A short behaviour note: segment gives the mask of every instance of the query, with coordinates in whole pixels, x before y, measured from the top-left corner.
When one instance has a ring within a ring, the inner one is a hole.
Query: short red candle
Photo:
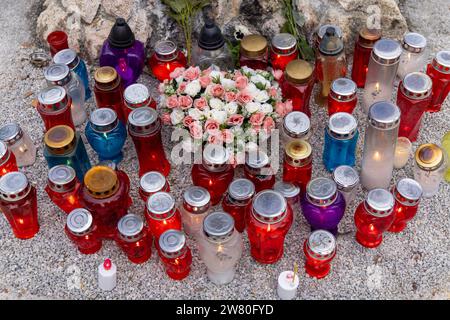
[[[369,61],[370,57],[373,47],[374,43],[381,38],[381,30],[363,28],[360,30],[357,41],[355,42],[355,46],[353,58],[352,79],[356,84],[358,88],[363,88],[365,84]]]
[[[11,152],[3,141],[0,141],[0,177],[10,172],[18,171],[18,169],[16,159],[14,153]]]
[[[155,48],[155,52],[151,56],[149,60],[149,67],[156,78],[160,81],[169,80],[170,78],[170,74],[177,68],[182,68],[186,67],[187,63],[186,57],[184,55],[177,47],[175,43],[169,40],[163,40],[156,43]]]
[[[244,173],[245,177],[251,181],[255,186],[256,193],[257,192],[267,189],[272,189],[275,182],[275,176],[272,168],[270,162],[268,155],[262,151],[257,151],[255,152],[251,152],[247,154],[245,163],[244,168]]]
[[[40,115],[44,123],[45,129],[46,131],[57,125],[66,125],[70,127],[75,131],[75,127],[72,119],[71,110],[72,99],[67,95],[66,91],[63,87],[57,86],[53,86],[45,89],[40,92],[38,96],[38,104],[36,108]]]
[[[354,219],[357,231],[356,234],[356,240],[363,246],[369,248],[374,248],[380,245],[382,241],[382,234],[389,229],[393,222],[395,217],[393,213],[394,199],[391,193],[384,189],[372,189],[368,194],[366,200],[361,203],[357,208],[355,212]]]
[[[114,68],[106,66],[107,67],[101,67],[96,70],[94,76],[95,81],[94,90],[96,104],[99,109],[104,107],[113,109],[116,113],[120,121],[125,124],[127,123],[127,119],[124,114],[126,108],[123,95],[124,90],[121,79]]]
[[[30,184],[26,176],[20,172],[10,172],[0,178],[0,208],[3,213],[10,224],[13,232],[16,237],[20,239],[28,239],[33,237],[39,230],[39,226],[37,214],[37,204],[36,191],[35,187]]]
[[[74,244],[82,254],[93,254],[97,252],[101,249],[102,245],[102,241],[98,234],[98,229],[96,224],[91,214],[88,210],[81,208],[76,208],[68,214],[66,223],[65,228],[65,232],[68,237]]]
[[[51,32],[47,37],[47,41],[49,45],[52,58],[57,52],[58,52],[64,49],[68,49],[69,48],[68,43],[68,38],[67,34],[63,31],[56,30],[56,31]]]
[[[397,95],[397,105],[400,109],[401,113],[398,137],[407,137],[412,142],[417,141],[423,115],[427,110],[431,102],[432,82],[428,75],[418,72],[414,72],[406,75],[399,85]]]
[[[393,189],[393,193],[395,201],[394,212],[394,221],[388,231],[397,233],[403,231],[406,227],[408,222],[412,220],[416,214],[418,210],[419,205],[422,194],[422,188],[420,184],[416,181],[412,179],[408,178],[404,178],[399,180],[396,185]]]
[[[240,53],[239,57],[240,67],[245,67],[251,68],[255,70],[259,69],[264,70],[268,67],[268,45],[267,41],[265,37],[260,35],[247,35],[241,40],[240,47]]]
[[[285,237],[291,226],[293,221],[293,213],[291,209],[287,204],[285,198],[278,192],[271,190],[263,190],[254,197],[252,204],[246,217],[247,231],[250,244],[250,251],[253,258],[259,263],[270,264],[274,263],[281,259],[284,251],[284,243]]]
[[[355,108],[357,104],[356,85],[352,80],[345,78],[339,78],[333,81],[330,89],[330,93],[328,96],[328,113],[330,116],[335,113],[340,112],[352,113]]]
[[[170,192],[170,187],[165,177],[160,172],[156,171],[150,171],[142,175],[140,179],[139,188],[139,194],[141,198],[146,203],[149,197],[154,194],[161,191]]]
[[[74,209],[82,207],[79,200],[79,192],[80,184],[75,174],[75,170],[69,166],[63,165],[57,165],[49,170],[47,183],[45,190],[52,202],[58,206],[63,211],[68,214]]]
[[[331,262],[335,256],[336,252],[336,240],[332,233],[325,230],[317,230],[312,232],[308,239],[305,240],[303,248],[306,260],[305,263],[305,272],[312,277],[319,279],[323,278],[329,274],[331,267]]]
[[[190,272],[192,261],[192,256],[191,251],[187,245],[185,236],[182,231],[170,229],[164,232],[159,239],[159,255],[164,265],[167,275],[174,280],[181,280],[187,277]]]
[[[440,111],[443,103],[448,95],[450,91],[450,51],[439,51],[436,55],[431,64],[428,64],[427,68],[427,72],[428,76],[432,79],[433,84],[432,89],[432,100],[428,109],[428,112],[436,112]]]
[[[285,153],[283,163],[283,181],[292,183],[300,187],[301,193],[304,194],[306,190],[307,185],[311,179],[312,175],[312,150],[311,145],[307,142],[303,140],[294,140],[286,145],[285,149]]]
[[[271,41],[270,60],[271,65],[274,70],[280,70],[284,71],[286,67],[289,62],[295,60],[298,56],[297,43],[295,37],[288,33],[282,33],[274,36]]]
[[[149,91],[146,86],[142,84],[136,83],[137,84],[132,84],[127,87],[124,91],[124,101],[125,105],[124,112],[124,118],[127,120],[131,112],[136,109],[142,107],[150,107],[156,110],[156,103],[150,95]]]
[[[136,264],[143,263],[150,259],[151,255],[152,238],[144,224],[143,219],[139,216],[132,214],[127,214],[119,220],[118,226],[117,228],[118,232],[115,240],[118,245],[127,256],[130,261]]]

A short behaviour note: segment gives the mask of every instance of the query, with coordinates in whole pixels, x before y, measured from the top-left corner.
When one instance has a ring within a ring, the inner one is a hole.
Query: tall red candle
[[[352,79],[356,84],[358,88],[363,88],[365,84],[368,67],[370,56],[372,52],[373,46],[381,37],[381,30],[364,28],[360,30],[357,41],[355,42],[355,46],[353,58]]]
[[[4,175],[9,172],[19,171],[18,170],[16,159],[14,154],[9,150],[7,145],[4,141],[0,141],[0,177]]]
[[[72,99],[67,95],[66,91],[63,87],[57,86],[46,88],[38,94],[38,104],[36,108],[40,115],[44,123],[45,129],[46,131],[57,125],[66,125],[70,127],[75,130],[75,127],[72,118],[71,109]]]
[[[430,64],[427,65],[427,72],[428,76],[432,79],[433,85],[432,100],[427,112],[436,112],[440,111],[443,103],[448,95],[450,91],[450,51],[439,51],[436,55]]]

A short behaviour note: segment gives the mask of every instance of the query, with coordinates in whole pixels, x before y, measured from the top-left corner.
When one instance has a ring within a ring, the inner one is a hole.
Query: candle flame
[[[375,85],[375,90],[376,92],[380,92],[380,84],[377,82]]]
[[[374,160],[378,161],[381,160],[381,156],[379,152],[377,150],[374,154]]]

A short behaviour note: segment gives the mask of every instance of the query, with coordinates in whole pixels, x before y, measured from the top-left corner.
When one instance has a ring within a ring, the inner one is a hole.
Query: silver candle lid
[[[409,206],[414,206],[418,204],[421,198],[423,191],[421,186],[416,180],[408,178],[403,178],[398,181],[394,190],[394,195],[397,200],[404,205]]]
[[[57,192],[64,192],[73,189],[75,184],[76,176],[75,170],[71,167],[66,165],[58,165],[49,169],[48,176],[49,187],[53,190]]]
[[[350,139],[354,136],[357,131],[357,122],[355,118],[351,114],[344,112],[337,112],[332,115],[329,119],[328,128],[330,135],[337,139],[346,140]]]
[[[405,34],[402,41],[402,45],[404,49],[410,52],[414,53],[418,53],[423,52],[427,44],[427,41],[425,37],[418,33],[410,32]]]
[[[365,208],[371,215],[379,217],[383,217],[387,216],[392,213],[394,205],[394,199],[392,194],[388,191],[384,189],[377,188],[370,191],[369,192],[365,201]]]
[[[252,181],[249,180],[244,178],[239,178],[241,179],[236,179],[231,182],[228,188],[228,192],[230,196],[234,199],[239,201],[241,200],[245,200],[249,199],[254,195],[255,191],[255,187]]]
[[[276,191],[272,190],[263,190],[258,193],[254,198],[252,203],[253,211],[253,216],[259,221],[264,223],[271,224],[276,223],[285,217],[286,213],[287,203],[285,199],[282,194]]]
[[[66,84],[70,81],[70,70],[68,66],[64,64],[54,64],[47,67],[44,71],[44,76],[46,80],[56,85],[60,85],[62,86]]]
[[[210,193],[205,188],[197,186],[190,186],[184,193],[183,197],[185,202],[189,205],[195,207],[202,207],[207,205],[210,201]]]
[[[26,176],[21,172],[10,172],[6,174],[0,178],[0,197],[5,200],[10,201],[17,201],[24,198],[28,194],[30,190],[31,186]]]
[[[318,260],[326,260],[330,258],[334,254],[336,250],[336,240],[333,234],[325,230],[314,230],[310,235],[307,241],[307,249],[309,254],[313,257]]]
[[[434,59],[432,61],[432,66],[441,73],[448,74],[450,73],[450,51],[439,51],[436,55]]]
[[[172,195],[166,192],[157,192],[150,196],[147,201],[147,209],[152,218],[157,219],[164,219],[168,218],[174,214],[175,204],[175,200]]]
[[[160,122],[158,116],[157,111],[149,107],[140,107],[135,109],[129,114],[128,119],[128,123],[130,131],[133,131],[134,134],[141,135],[149,134],[155,132],[160,126]]]
[[[55,54],[53,58],[53,62],[56,64],[62,64],[66,65],[72,70],[78,66],[80,60],[77,54],[74,50],[70,49],[63,49]]]
[[[125,102],[129,105],[134,108],[148,104],[148,99],[149,101],[150,96],[148,88],[145,85],[137,83],[135,84],[129,85],[124,91],[124,96]]]
[[[144,192],[149,193],[154,193],[162,190],[164,187],[166,183],[166,178],[160,172],[156,171],[149,171],[144,174],[140,179],[140,187]]]
[[[207,167],[213,171],[221,169],[221,167],[229,161],[230,157],[230,152],[226,148],[221,145],[208,144],[204,147],[203,154],[203,164],[207,165]]]
[[[335,34],[338,38],[342,38],[343,34],[342,35],[342,30],[339,26],[328,24],[327,24],[320,26],[320,27],[317,33],[319,39],[322,39],[326,32],[327,28],[331,27],[332,28],[334,29]]]
[[[356,84],[353,80],[346,78],[338,78],[332,82],[331,88],[330,95],[337,100],[342,101],[346,101],[351,100],[356,96],[357,88]]]
[[[283,55],[287,55],[293,52],[296,48],[297,42],[295,37],[289,33],[281,33],[274,36],[271,41],[272,47],[274,51],[278,54]]]
[[[116,113],[113,109],[109,108],[100,108],[93,111],[90,116],[90,122],[93,130],[100,132],[108,132],[112,130],[117,126],[118,122],[118,118]]]
[[[71,232],[75,234],[82,234],[88,231],[91,227],[93,223],[93,218],[91,213],[87,210],[83,208],[77,208],[72,210],[67,217],[66,225]]]
[[[159,239],[159,247],[163,255],[170,257],[177,257],[185,246],[186,242],[186,238],[183,232],[179,230],[169,229],[162,233]]]
[[[359,177],[358,173],[353,167],[346,165],[341,165],[336,168],[333,172],[333,179],[337,186],[339,190],[341,190],[345,191],[350,190],[357,186],[359,182]]]
[[[420,100],[429,97],[432,92],[432,81],[430,77],[426,74],[419,72],[413,72],[406,75],[403,80],[400,88],[403,94],[412,99],[416,100]]]
[[[216,241],[223,241],[229,238],[233,234],[234,230],[234,221],[233,217],[229,214],[225,212],[217,211],[219,212],[214,212],[205,217],[203,224],[203,231],[209,240]]]
[[[332,180],[328,178],[322,177],[311,180],[307,185],[306,191],[307,195],[307,199],[312,203],[319,206],[327,206],[331,204],[336,200],[337,196],[337,187],[336,183]]]
[[[269,158],[267,154],[261,150],[247,152],[245,161],[247,165],[251,168],[255,169],[259,169],[265,167],[269,164]]]
[[[133,238],[140,234],[144,227],[144,223],[143,219],[139,216],[134,214],[127,214],[120,219],[118,223],[118,230],[120,234],[123,238],[132,240],[132,238]]]
[[[66,91],[63,87],[59,86],[54,86],[46,88],[45,88],[39,92],[38,96],[38,100],[40,104],[47,106],[54,106],[54,109],[60,109],[64,108],[67,104],[67,96]]]
[[[155,45],[155,52],[159,59],[163,61],[170,61],[176,58],[177,49],[177,45],[172,41],[168,40],[160,40],[162,41],[158,41]]]
[[[379,39],[375,44],[372,51],[372,56],[374,60],[382,64],[386,64],[388,65],[398,63],[402,50],[399,42],[389,39]]]
[[[5,125],[0,128],[0,139],[8,145],[13,145],[23,136],[23,132],[18,123],[14,122]]]
[[[1,165],[6,162],[9,158],[10,154],[10,152],[5,142],[4,142],[0,140],[0,165]]]
[[[288,198],[293,198],[299,195],[300,191],[300,188],[296,185],[292,183],[281,181],[279,181],[274,184],[273,189],[278,192],[282,194],[285,198],[290,199]]]
[[[306,136],[310,130],[310,120],[308,116],[304,113],[299,111],[292,111],[285,116],[283,120],[283,127],[288,136],[295,138],[301,138]]]
[[[368,118],[370,124],[375,127],[379,129],[390,129],[398,126],[400,119],[400,109],[394,104],[388,101],[380,101],[371,105],[369,109]]]

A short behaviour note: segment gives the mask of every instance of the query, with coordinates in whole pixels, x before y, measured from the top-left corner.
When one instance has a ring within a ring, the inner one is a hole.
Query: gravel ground
[[[450,246],[449,235],[450,184],[441,184],[439,195],[423,201],[418,215],[402,234],[387,234],[382,245],[376,249],[364,249],[354,239],[353,210],[366,193],[359,189],[357,200],[349,209],[341,223],[338,241],[338,253],[332,264],[332,271],[328,277],[320,281],[307,277],[302,268],[304,261],[301,246],[310,229],[296,207],[296,221],[287,237],[284,256],[277,264],[265,266],[255,263],[250,256],[247,237],[244,236],[245,248],[234,281],[227,286],[219,287],[210,283],[195,248],[192,272],[188,278],[181,282],[171,281],[165,274],[155,252],[149,262],[139,265],[131,264],[112,242],[106,242],[99,253],[88,256],[80,255],[62,232],[66,217],[51,202],[43,190],[46,182],[47,166],[43,156],[43,127],[40,117],[30,104],[37,91],[44,86],[42,70],[31,66],[27,57],[34,49],[26,16],[32,4],[24,0],[5,0],[4,10],[0,11],[0,24],[6,32],[0,33],[0,65],[4,65],[0,79],[0,124],[16,120],[30,133],[38,148],[37,161],[33,166],[22,169],[38,189],[40,232],[31,240],[22,241],[14,238],[6,219],[0,217],[0,298],[125,299],[276,299],[276,278],[282,270],[292,269],[295,260],[301,267],[298,299],[448,299],[450,262],[448,250]],[[435,0],[419,5],[415,0],[410,10],[405,10],[412,29],[426,34],[434,51],[448,48],[448,38],[443,36],[448,25],[448,17],[439,19],[423,19],[425,9],[429,12],[444,1]],[[444,133],[449,130],[450,116],[448,99],[441,113],[426,115],[419,140],[414,146],[427,142],[439,143]],[[329,176],[321,162],[324,125],[327,117],[325,110],[312,104],[314,133],[311,139],[314,155],[313,177]],[[110,257],[118,266],[118,285],[114,291],[105,294],[97,288],[96,267],[106,257]],[[129,138],[125,146],[125,157],[121,167],[130,175],[134,204],[130,212],[142,212],[143,204],[137,196],[137,159],[132,143]],[[169,180],[177,200],[181,199],[182,191],[191,184],[189,166],[173,167]],[[412,175],[412,160],[405,168],[394,172],[394,180]],[[360,164],[364,132],[360,133],[357,164]],[[140,81],[154,88],[156,83],[146,74]],[[358,107],[356,116],[360,124],[365,124],[365,117]],[[91,148],[87,146],[92,162],[97,160]],[[164,131],[164,141],[168,141],[170,133],[167,127]],[[87,105],[91,111],[94,107],[92,100]],[[403,1],[403,8],[413,1]]]

